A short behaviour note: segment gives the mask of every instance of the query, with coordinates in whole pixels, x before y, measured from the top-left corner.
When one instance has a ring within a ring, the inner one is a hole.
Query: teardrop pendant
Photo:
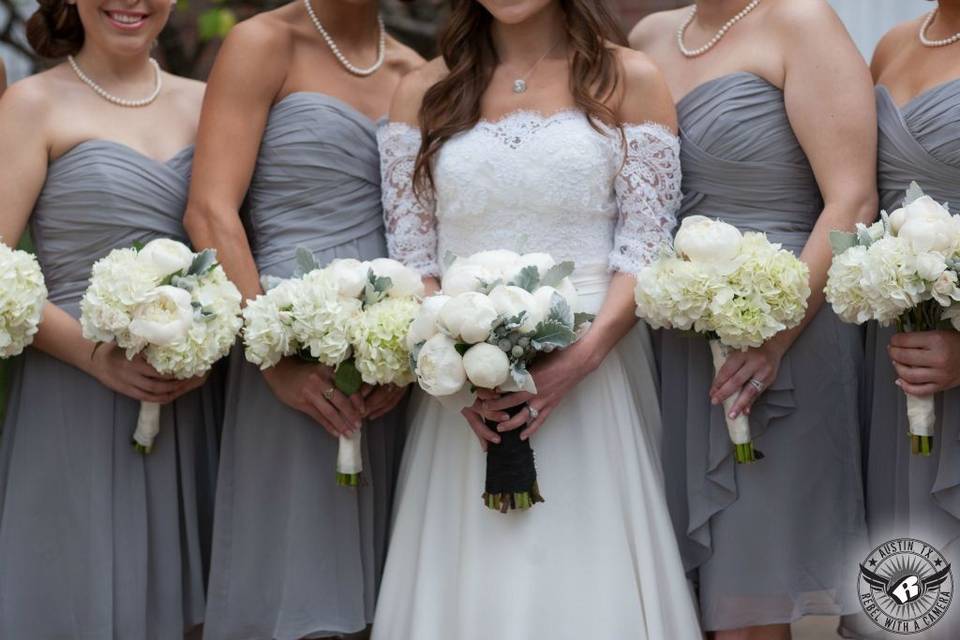
[[[527,85],[524,79],[516,79],[513,85],[513,92],[516,94],[520,94],[524,93],[527,89]]]

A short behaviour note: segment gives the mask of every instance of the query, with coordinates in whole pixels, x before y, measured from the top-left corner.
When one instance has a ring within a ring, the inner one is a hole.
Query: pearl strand
[[[162,89],[162,73],[158,63],[152,58],[148,61],[153,65],[156,78],[156,86],[153,92],[145,98],[137,100],[124,99],[116,96],[108,92],[85,74],[79,66],[71,54],[67,59],[69,64],[80,80],[89,87],[101,97],[107,101],[122,107],[133,108],[137,108],[146,106],[154,102],[159,95]]]
[[[698,57],[706,53],[716,46],[729,30],[756,8],[759,4],[760,0],[752,0],[746,7],[725,23],[710,41],[702,47],[693,50],[687,49],[684,43],[685,32],[696,16],[697,12],[697,6],[693,7],[686,20],[682,23],[677,32],[677,42],[680,50],[683,55],[688,58]]]
[[[960,41],[960,33],[957,33],[947,38],[939,40],[929,40],[927,34],[939,10],[933,10],[927,17],[923,23],[919,32],[919,37],[922,44],[927,47],[934,48],[946,46],[953,44]]]
[[[325,41],[331,51],[343,67],[352,74],[363,77],[369,76],[376,72],[383,65],[385,57],[386,33],[382,18],[378,16],[379,34],[378,57],[375,63],[367,68],[361,68],[354,65],[345,57],[333,39],[324,28],[315,13],[310,0],[304,0],[305,7],[312,22]]]

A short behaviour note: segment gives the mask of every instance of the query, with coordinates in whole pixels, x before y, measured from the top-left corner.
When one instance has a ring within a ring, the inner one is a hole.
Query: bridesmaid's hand
[[[960,333],[948,329],[948,331],[936,331],[897,333],[892,336],[888,350],[898,376],[896,384],[909,394],[916,396],[927,396],[956,387],[960,386]]]
[[[150,402],[158,404],[168,404],[183,395],[203,385],[208,376],[203,376],[185,380],[179,380],[159,374],[140,354],[131,360],[127,359],[123,350],[111,343],[103,343],[96,348],[92,356],[90,373],[102,384],[113,391],[142,402]]]
[[[522,440],[526,440],[540,429],[549,416],[567,394],[589,374],[592,369],[588,364],[593,358],[585,358],[579,343],[567,349],[547,356],[533,366],[531,370],[538,392],[536,395],[525,392],[502,394],[485,390],[478,390],[478,404],[474,405],[475,411],[484,415],[490,420],[501,423],[497,428],[498,432],[511,431],[526,425],[520,436]],[[532,417],[529,409],[525,408],[512,418],[505,411],[509,409],[524,404],[533,409],[536,417]]]
[[[361,392],[362,396],[365,400],[365,418],[371,420],[381,417],[395,408],[404,397],[407,391],[407,387],[399,387],[395,385],[381,385],[373,386],[365,384]]]
[[[728,417],[732,419],[744,413],[749,415],[753,403],[776,378],[784,352],[772,339],[759,348],[753,348],[743,352],[733,352],[717,373],[709,392],[712,404],[716,405],[721,404],[728,398],[738,393],[740,394]],[[756,379],[762,386],[762,390],[758,390],[754,385],[749,383]]]
[[[333,379],[333,372],[330,368],[302,361],[295,358],[285,358],[276,365],[262,372],[273,393],[281,402],[309,416],[323,427],[334,437],[347,436],[360,428],[365,406],[362,394],[358,393],[348,397],[336,388]]]

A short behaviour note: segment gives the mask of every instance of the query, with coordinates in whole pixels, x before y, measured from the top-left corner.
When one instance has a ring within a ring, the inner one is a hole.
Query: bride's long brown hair
[[[489,84],[499,60],[492,38],[493,16],[476,0],[451,0],[450,16],[440,36],[440,51],[449,73],[425,93],[419,113],[422,142],[416,161],[413,179],[416,192],[421,193],[434,187],[431,163],[441,146],[453,136],[476,125],[481,118],[481,99]],[[564,15],[570,62],[570,88],[577,108],[585,113],[594,127],[599,129],[599,123],[616,126],[616,115],[607,103],[620,86],[622,72],[620,62],[610,44],[627,45],[626,37],[604,0],[557,0]]]

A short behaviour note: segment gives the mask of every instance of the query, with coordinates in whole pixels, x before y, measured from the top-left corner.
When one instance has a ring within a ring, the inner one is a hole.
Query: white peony
[[[541,278],[546,274],[549,269],[556,265],[556,262],[550,254],[544,253],[530,253],[520,256],[512,272],[507,275],[506,280],[509,281],[514,279],[523,268],[530,266],[536,267]]]
[[[166,346],[185,339],[193,323],[194,315],[191,292],[172,286],[161,286],[154,289],[143,303],[139,304],[133,311],[129,329],[131,334],[147,343],[162,346]]]
[[[391,286],[387,292],[387,296],[396,298],[409,297],[423,297],[425,291],[421,276],[414,270],[407,267],[398,261],[386,258],[379,258],[369,262],[369,266],[376,276],[390,278]]]
[[[931,282],[937,280],[943,274],[947,267],[944,257],[940,254],[935,252],[925,252],[916,255],[916,270],[918,275],[923,279]]]
[[[336,259],[330,262],[326,268],[330,273],[340,292],[341,296],[349,298],[359,298],[364,291],[368,278],[370,268],[369,263],[350,258]]]
[[[416,374],[421,388],[430,395],[439,397],[452,395],[461,390],[466,382],[466,374],[462,358],[456,348],[456,342],[448,336],[441,334],[437,334],[428,340],[421,348],[417,358],[416,367]]]
[[[434,336],[439,330],[437,323],[439,314],[444,305],[450,300],[450,296],[440,295],[433,295],[423,300],[416,317],[410,326],[407,338],[407,346],[411,351],[417,345],[422,343]]]
[[[460,340],[468,344],[473,344],[485,341],[498,318],[498,312],[489,297],[477,292],[466,292],[453,297],[446,302],[440,310],[438,318],[438,325],[442,331],[452,338]]]
[[[525,316],[520,331],[526,333],[532,333],[545,317],[542,304],[529,292],[519,287],[513,286],[499,285],[490,292],[489,299],[498,313],[507,318],[512,318],[525,311]]]
[[[506,354],[496,346],[485,343],[479,343],[467,350],[463,357],[463,365],[468,379],[477,387],[487,389],[495,389],[505,382],[510,374],[510,363]]]
[[[548,316],[553,306],[554,295],[558,295],[567,302],[573,312],[578,311],[578,296],[576,290],[571,281],[567,278],[562,281],[558,288],[547,286],[543,286],[534,291],[533,295],[539,307],[539,316],[542,320]]]
[[[167,238],[158,238],[147,243],[138,253],[138,260],[143,266],[161,278],[177,273],[186,272],[190,267],[194,259],[194,253],[183,243]]]
[[[674,245],[678,254],[692,261],[718,265],[731,262],[739,254],[742,235],[737,228],[727,223],[702,216],[691,216],[684,218],[674,240]]]
[[[467,260],[473,264],[478,265],[490,272],[505,280],[512,274],[516,272],[522,263],[522,259],[520,255],[512,251],[506,250],[489,250],[476,253],[470,256]]]
[[[459,257],[446,271],[443,276],[441,288],[444,294],[453,297],[463,293],[480,291],[483,283],[489,283],[501,278],[500,272]]]
[[[31,342],[38,329],[47,295],[47,291],[40,268],[34,256],[22,251],[14,250],[0,242],[0,358],[12,357],[22,352]]]
[[[928,196],[922,196],[911,203],[896,211],[890,216],[891,228],[894,234],[908,243],[915,252],[935,251],[949,255],[955,253],[960,243],[960,218],[951,215],[947,209]]]

